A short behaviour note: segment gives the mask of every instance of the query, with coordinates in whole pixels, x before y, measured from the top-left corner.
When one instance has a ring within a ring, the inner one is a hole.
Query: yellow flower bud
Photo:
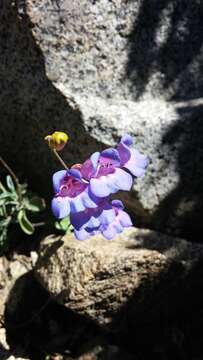
[[[63,132],[55,131],[52,135],[48,135],[44,138],[48,143],[48,144],[51,149],[56,149],[54,150],[58,151],[62,150],[65,146],[68,140],[69,140],[69,136],[65,133]]]

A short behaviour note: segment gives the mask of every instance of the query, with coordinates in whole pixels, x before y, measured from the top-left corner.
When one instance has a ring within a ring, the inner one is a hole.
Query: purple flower
[[[81,174],[77,169],[67,170],[63,170],[56,172],[53,176],[53,183],[55,194],[55,196],[52,201],[52,210],[54,214],[57,218],[62,218],[67,217],[71,213],[83,211],[87,208],[92,208],[97,207],[98,200],[95,195],[91,193],[88,182],[81,178]]]
[[[84,164],[79,164],[75,165],[68,171],[62,170],[54,174],[53,178],[54,188],[56,195],[52,202],[52,208],[55,215],[60,218],[66,216],[72,211],[82,211],[87,207],[95,207],[95,201],[97,205],[98,199],[96,198],[103,198],[108,196],[121,190],[128,191],[131,189],[133,181],[131,174],[137,177],[143,176],[149,161],[147,157],[141,154],[136,150],[129,147],[132,143],[132,139],[130,135],[124,135],[117,149],[111,148],[105,150],[100,153],[98,152],[94,153]]]
[[[131,189],[133,180],[131,175],[123,169],[122,169],[120,156],[118,150],[111,148],[105,150],[100,153],[95,153],[91,158],[92,163],[94,158],[94,168],[95,170],[90,179],[90,188],[92,192],[95,196],[101,197],[105,197],[109,195],[117,192],[120,190],[128,191]]]
[[[133,176],[139,177],[143,176],[149,160],[145,155],[140,154],[137,150],[130,148],[133,141],[131,135],[124,135],[116,148],[108,148],[100,153],[96,152],[87,160],[82,164],[76,164],[70,169],[56,172],[53,176],[53,182],[55,195],[52,201],[52,208],[54,215],[58,218],[63,218],[69,216],[74,229],[75,235],[77,239],[83,240],[90,236],[101,233],[108,239],[112,239],[117,234],[123,231],[124,228],[133,225],[129,216],[124,210],[122,202],[114,199],[110,205],[109,200],[109,195],[121,190],[130,191],[133,180]]]
[[[98,197],[105,197],[118,191],[121,190],[129,191],[131,189],[133,180],[131,174],[134,176],[139,177],[143,176],[146,168],[149,162],[148,156],[143,155],[136,150],[129,148],[133,141],[131,135],[124,135],[121,140],[117,148],[118,149],[110,148],[105,150],[100,153],[98,152],[93,154],[90,159],[82,166],[81,170],[82,176],[85,171],[87,164],[88,166],[88,171],[86,172],[88,181],[90,181],[90,188],[93,194]]]
[[[132,145],[133,141],[131,136],[126,134],[121,139],[121,141],[118,146],[117,149],[120,157],[121,165],[123,168],[128,170],[132,175],[137,177],[141,177],[145,174],[145,170],[149,163],[149,158],[138,151],[130,148],[130,145]]]
[[[122,202],[119,200],[113,200],[110,205],[107,200],[103,200],[98,203],[98,207],[93,209],[87,209],[83,212],[71,214],[70,219],[73,226],[75,235],[78,240],[84,240],[91,236],[101,233],[105,238],[109,240],[113,238],[118,234],[122,232],[126,228],[132,226],[132,222],[129,216],[123,209],[124,208]]]

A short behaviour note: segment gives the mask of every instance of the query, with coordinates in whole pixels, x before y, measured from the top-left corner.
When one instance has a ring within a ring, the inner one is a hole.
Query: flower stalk
[[[3,166],[9,173],[13,179],[14,182],[16,186],[16,189],[18,196],[20,204],[22,202],[22,198],[21,189],[18,177],[17,176],[11,168],[1,156],[0,157],[0,161]]]
[[[68,169],[68,168],[66,164],[65,163],[56,150],[57,149],[52,149],[52,151],[54,155],[61,164],[67,171]]]

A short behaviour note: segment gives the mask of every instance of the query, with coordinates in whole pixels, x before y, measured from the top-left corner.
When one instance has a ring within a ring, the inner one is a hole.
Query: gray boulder
[[[203,114],[202,99],[186,102],[166,102],[162,100],[154,99],[136,102],[130,101],[108,101],[93,97],[84,100],[76,96],[75,98],[80,107],[84,120],[84,124],[87,131],[94,138],[106,144],[116,144],[124,133],[131,133],[134,139],[134,147],[149,156],[151,161],[144,178],[136,180],[132,192],[128,194],[121,194],[134,217],[136,224],[150,227],[170,233],[201,241],[203,208],[202,202],[203,194],[203,171],[201,165],[203,158],[203,124],[201,118]]]
[[[82,96],[90,94],[104,98],[133,99],[152,95],[169,99],[173,97],[180,98],[199,96],[203,89],[203,84],[201,78],[202,43],[202,6],[198,0],[189,3],[185,0],[177,1],[153,0],[149,2],[145,0],[137,1],[119,0],[115,1],[105,0],[94,1],[80,0],[64,0],[54,1],[44,0],[39,3],[31,0],[25,10],[29,16],[33,25],[32,32],[44,54],[47,76],[55,83],[62,83],[72,93],[76,93]]]
[[[1,154],[19,174],[25,174],[32,188],[50,197],[51,191],[51,174],[60,168],[51,155],[43,141],[44,136],[57,129],[68,132],[71,139],[63,155],[68,164],[84,161],[92,152],[115,144],[124,133],[128,132],[133,135],[136,147],[151,156],[151,162],[145,178],[136,182],[134,190],[130,195],[122,195],[135,219],[137,225],[143,225],[188,237],[198,239],[202,231],[203,206],[201,200],[203,193],[203,176],[201,168],[203,150],[202,145],[202,103],[201,99],[203,86],[201,74],[202,50],[202,6],[198,0],[189,3],[185,0],[177,1],[127,1],[115,1],[103,0],[95,1],[43,0],[39,2],[33,0],[14,2],[10,0],[0,4],[0,51],[1,55],[0,70],[1,88],[0,92],[1,130],[0,134]]]

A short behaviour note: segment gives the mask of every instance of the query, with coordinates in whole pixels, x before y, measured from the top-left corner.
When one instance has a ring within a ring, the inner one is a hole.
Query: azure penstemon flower
[[[149,162],[149,158],[141,154],[137,150],[131,149],[129,147],[132,143],[132,137],[129,135],[124,135],[121,140],[116,150],[111,148],[103,151],[104,152],[93,154],[95,160],[97,156],[97,169],[95,173],[90,180],[90,187],[93,193],[97,196],[107,196],[112,193],[115,193],[119,190],[124,190],[128,191],[131,189],[133,180],[130,173],[134,176],[139,177],[143,176],[146,168]]]
[[[120,233],[126,228],[132,226],[132,222],[128,214],[123,210],[124,208],[123,203],[119,200],[114,200],[110,203],[106,200],[101,200],[97,208],[87,209],[83,212],[71,214],[70,218],[71,222],[74,227],[74,231],[76,238],[80,240],[84,240],[90,236],[102,233],[104,237],[110,240]]]
[[[132,144],[132,137],[129,135],[124,135],[116,148],[109,148],[101,152],[97,152],[91,155],[91,157],[82,164],[73,165],[69,170],[65,165],[66,170],[57,171],[53,176],[53,182],[55,195],[52,201],[52,208],[54,215],[58,218],[63,218],[70,215],[70,219],[73,226],[75,235],[77,239],[83,240],[90,236],[100,233],[108,239],[111,239],[117,234],[123,231],[124,228],[133,225],[129,216],[124,210],[122,202],[118,200],[113,200],[110,204],[109,196],[121,190],[130,191],[133,181],[133,176],[140,177],[144,175],[149,160],[146,156],[141,154],[136,150],[130,147]],[[58,149],[55,146],[54,151]]]
[[[80,172],[77,170],[66,170],[62,170],[57,172],[53,176],[53,185],[55,193],[55,196],[52,201],[52,210],[54,214],[57,218],[63,218],[67,216],[71,213],[79,212],[83,211],[87,208],[92,208],[97,207],[98,198],[92,193],[88,183],[85,179],[82,178]]]

